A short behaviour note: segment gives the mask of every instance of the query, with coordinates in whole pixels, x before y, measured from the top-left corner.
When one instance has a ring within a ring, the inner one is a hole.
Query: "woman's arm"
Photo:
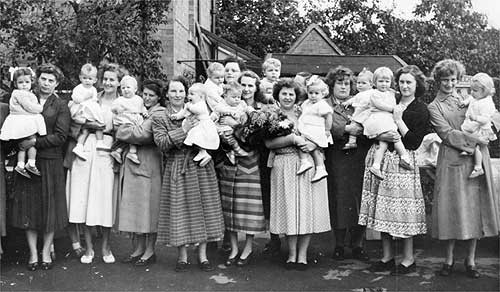
[[[153,143],[152,120],[147,118],[141,125],[126,124],[119,127],[115,133],[115,137],[119,140],[125,142],[129,144],[148,145]]]
[[[67,105],[64,101],[59,98],[57,98],[52,106],[53,107],[57,107],[56,119],[52,133],[45,136],[37,137],[35,145],[36,148],[47,148],[61,146],[65,143],[70,128],[71,120],[69,109]]]
[[[265,140],[265,146],[269,149],[277,149],[289,146],[294,146],[299,144],[297,143],[305,143],[305,139],[295,134],[288,134],[290,135],[275,138],[269,140]]]
[[[182,128],[182,127],[173,128],[170,126],[169,128],[169,117],[167,117],[165,113],[160,115],[154,115],[152,118],[152,129],[153,137],[155,144],[159,147],[162,152],[167,152],[175,148],[179,149],[182,147],[184,139],[186,138],[186,134]]]
[[[36,100],[36,96],[33,93],[29,92],[24,92],[20,90],[14,90],[11,98],[16,98],[16,99],[18,103],[26,112],[34,114],[40,114],[43,110],[43,106],[37,102],[30,101],[32,100]]]
[[[484,142],[479,139],[475,136],[456,129],[453,129],[444,117],[433,101],[428,107],[430,118],[431,123],[438,136],[442,139],[442,143],[448,146],[453,147],[459,150],[464,151],[471,153],[474,151],[476,144]]]

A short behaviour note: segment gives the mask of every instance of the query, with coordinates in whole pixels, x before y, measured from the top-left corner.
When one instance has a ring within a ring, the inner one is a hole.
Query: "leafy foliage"
[[[132,74],[142,77],[164,78],[159,61],[159,55],[161,51],[161,41],[155,37],[159,25],[167,23],[167,13],[170,1],[124,0],[109,1],[105,0],[66,0],[56,1],[34,0],[0,1],[0,41],[11,49],[9,59],[14,60],[25,55],[31,58],[37,64],[45,62],[53,62],[61,68],[69,80],[65,87],[71,87],[76,83],[81,65],[90,62],[97,65],[104,61],[117,62],[126,67]]]

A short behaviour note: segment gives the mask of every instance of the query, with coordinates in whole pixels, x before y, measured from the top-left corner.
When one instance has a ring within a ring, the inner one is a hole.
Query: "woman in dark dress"
[[[362,128],[355,123],[350,123],[350,117],[354,111],[352,107],[345,108],[341,103],[352,97],[353,83],[353,72],[348,68],[340,66],[327,73],[326,81],[329,86],[330,94],[327,101],[334,110],[331,132],[334,143],[325,150],[326,159],[325,163],[328,174],[328,188],[331,220],[336,242],[334,253],[334,260],[344,260],[344,245],[345,235],[349,230],[352,247],[352,257],[361,260],[369,260],[362,247],[365,227],[358,224],[358,219],[360,206],[366,154],[372,142],[362,135]],[[344,145],[348,140],[348,135],[358,135],[358,148],[343,150]]]
[[[65,181],[63,163],[63,148],[70,126],[70,113],[65,101],[58,97],[54,91],[64,76],[59,68],[51,64],[46,64],[39,67],[37,71],[37,80],[39,92],[37,94],[39,101],[43,106],[42,115],[46,123],[47,135],[24,141],[19,145],[19,149],[26,149],[34,145],[38,151],[36,159],[37,168],[41,171],[41,176],[34,176],[30,179],[15,173],[13,190],[12,225],[25,230],[30,251],[30,256],[27,269],[33,271],[39,267],[38,261],[37,238],[39,233],[43,234],[42,262],[41,268],[45,270],[51,269],[53,265],[50,253],[50,247],[55,231],[62,229],[68,224],[68,220],[65,191]]]

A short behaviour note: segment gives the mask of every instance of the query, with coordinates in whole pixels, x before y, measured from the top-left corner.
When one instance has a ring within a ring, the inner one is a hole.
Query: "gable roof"
[[[324,31],[318,24],[310,24],[307,28],[302,34],[292,45],[286,53],[289,54],[304,53],[300,51],[303,46],[307,45],[307,41],[311,35],[315,35],[319,36],[320,40],[322,41],[323,45],[328,47],[332,50],[329,54],[345,55],[333,42]]]
[[[365,67],[373,71],[378,67],[385,66],[394,71],[403,66],[408,65],[402,59],[395,55],[340,55],[316,55],[288,54],[278,53],[276,54],[270,54],[270,56],[281,61],[281,75],[290,77],[299,72],[304,71],[319,75],[326,75],[330,69],[340,65],[347,67],[356,72],[361,72]]]

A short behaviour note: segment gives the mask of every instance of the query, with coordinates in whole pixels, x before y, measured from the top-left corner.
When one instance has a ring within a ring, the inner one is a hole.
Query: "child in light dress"
[[[279,59],[273,58],[268,58],[263,62],[262,67],[264,78],[260,82],[260,86],[259,84],[260,89],[264,96],[267,101],[273,100],[272,94],[273,92],[273,88],[277,81],[279,80],[281,71],[281,63]]]
[[[492,129],[492,117],[496,111],[492,96],[495,91],[493,80],[487,73],[478,73],[471,78],[471,96],[464,101],[463,105],[468,105],[464,121],[461,127],[462,131],[469,133],[478,135],[491,141],[498,139]],[[473,153],[474,159],[474,167],[469,177],[470,178],[474,178],[483,175],[484,171],[482,165],[482,155],[479,146],[476,147]],[[462,155],[469,155],[471,154],[463,151]]]
[[[123,77],[120,83],[120,87],[122,95],[115,100],[112,105],[113,119],[113,124],[115,128],[117,128],[123,125],[138,125],[142,124],[144,120],[143,116],[146,115],[147,111],[144,106],[143,99],[136,94],[138,86],[135,78],[128,75]],[[136,164],[141,164],[137,155],[137,146],[132,144],[127,144],[119,141],[115,141],[112,147],[111,156],[119,163],[123,163],[121,158],[125,147],[129,146],[129,151],[125,157]]]
[[[372,92],[373,86],[372,80],[373,78],[373,73],[365,68],[358,74],[356,81],[356,85],[358,92],[355,96],[348,100],[342,103],[343,106],[353,106],[354,110],[351,119],[351,123],[356,123],[362,125],[371,112],[370,107],[370,100]],[[357,136],[353,135],[349,135],[349,139],[343,148],[345,150],[357,148]]]
[[[215,124],[210,117],[210,115],[206,101],[207,94],[204,84],[200,83],[194,83],[188,90],[188,101],[182,110],[177,113],[171,115],[171,119],[176,120],[180,120],[185,118],[189,118],[193,117],[200,122],[197,125],[190,129],[184,141],[184,144],[190,146],[196,146],[199,150],[197,155],[192,160],[197,162],[209,157],[210,156],[206,150],[215,150],[219,148],[220,141]]]
[[[242,92],[242,87],[237,83],[231,82],[223,86],[223,101],[217,105],[216,110],[211,115],[212,120],[216,123],[217,130],[221,139],[226,144],[232,147],[232,150],[225,152],[231,163],[235,164],[235,156],[245,157],[249,155],[249,153],[240,147],[239,143],[234,136],[234,126],[231,126],[223,122],[221,118],[230,119],[239,126],[246,121],[247,114],[252,108],[247,106],[245,102],[241,100]]]
[[[103,127],[105,126],[104,119],[101,109],[98,103],[97,95],[97,91],[94,85],[97,80],[97,68],[91,64],[87,63],[82,66],[79,77],[81,83],[74,88],[72,92],[71,100],[68,104],[73,121],[78,124],[82,125],[80,132],[77,138],[77,143],[72,152],[78,157],[86,161],[87,157],[84,149],[84,145],[91,131],[94,131],[96,136],[96,149],[101,150],[108,149],[103,141],[103,129],[96,129],[92,130],[84,126],[89,122],[94,122]]]
[[[9,103],[9,107],[10,113],[6,118],[0,132],[0,140],[6,141],[11,140],[29,140],[35,138],[35,134],[42,135],[47,135],[46,128],[44,119],[42,115],[43,107],[39,102],[37,97],[31,91],[32,83],[34,74],[30,68],[18,68],[13,74],[14,85],[16,89],[13,90]],[[26,177],[31,178],[29,172],[40,177],[40,172],[36,166],[36,159],[37,149],[31,146],[27,151],[19,150],[17,156],[17,163],[14,170]],[[26,151],[28,159],[25,165]]]
[[[324,99],[328,94],[328,86],[319,76],[313,75],[308,79],[306,89],[307,89],[308,99],[303,102],[302,107],[302,113],[299,118],[297,128],[301,135],[318,146],[311,154],[313,158],[314,165],[307,159],[309,154],[299,151],[300,165],[299,169],[297,173],[299,175],[304,173],[315,165],[315,174],[311,180],[313,182],[319,181],[328,175],[324,163],[324,159],[321,148],[325,148],[333,142],[330,131],[333,123],[333,111]]]
[[[391,131],[399,131],[393,117],[392,113],[396,105],[396,101],[394,91],[390,88],[393,77],[393,73],[388,67],[378,67],[373,74],[373,79],[376,89],[370,90],[370,115],[363,121],[364,135],[371,139],[375,139],[381,134]],[[389,143],[385,141],[379,140],[379,145],[374,154],[373,164],[368,169],[374,176],[382,180],[384,179],[383,175],[380,169],[382,160],[386,150],[388,149]],[[411,163],[409,154],[404,145],[401,139],[394,143],[394,147],[400,158],[399,166],[409,170],[413,170]]]
[[[223,102],[222,93],[223,95],[224,72],[225,74],[224,66],[220,63],[214,62],[209,65],[207,69],[207,75],[208,79],[204,83],[206,89],[207,95],[207,103],[211,111],[215,111],[217,105]]]

